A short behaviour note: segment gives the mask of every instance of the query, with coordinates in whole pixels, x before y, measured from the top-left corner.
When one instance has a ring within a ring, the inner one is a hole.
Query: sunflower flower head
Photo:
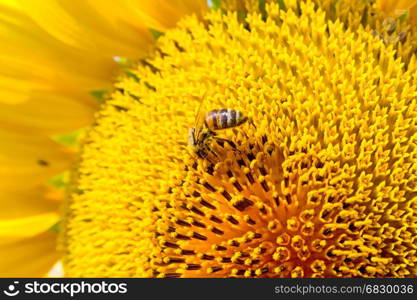
[[[407,42],[387,43],[375,37],[363,15],[373,5],[363,5],[363,10],[328,6],[331,1],[278,1],[259,6],[257,1],[229,1],[224,9],[207,12],[202,21],[192,16],[187,17],[158,39],[156,50],[119,79],[114,91],[97,115],[95,124],[84,140],[65,213],[60,245],[64,255],[64,265],[67,276],[246,277],[355,277],[416,276],[417,166],[417,65],[412,52],[413,46]],[[203,100],[205,109],[230,108],[242,111],[250,119],[244,125],[219,132],[219,136],[233,141],[238,151],[226,143],[212,141],[210,146],[218,155],[215,160],[201,159],[187,146],[187,131],[194,126],[196,113]],[[382,27],[382,18],[375,16],[370,22]]]

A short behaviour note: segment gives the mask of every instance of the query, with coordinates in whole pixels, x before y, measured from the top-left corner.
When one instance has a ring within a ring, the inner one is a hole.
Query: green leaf
[[[149,30],[151,34],[156,40],[163,35],[164,35],[164,33],[159,31],[155,29],[149,28]]]
[[[57,234],[60,232],[61,222],[61,220],[60,220],[49,228],[49,231]]]
[[[69,147],[73,147],[76,146],[78,139],[79,135],[84,132],[85,129],[83,128],[72,132],[64,134],[52,136],[52,139],[59,143]]]
[[[216,10],[220,9],[221,7],[221,1],[223,0],[211,0],[211,3],[210,8]]]
[[[403,14],[398,17],[398,18],[402,24],[404,22],[408,19],[409,15],[409,11],[405,11]]]
[[[101,102],[104,102],[105,98],[106,95],[108,91],[106,90],[94,90],[96,91],[91,91],[90,94]]]
[[[69,172],[67,171],[68,172],[64,172],[53,177],[48,179],[48,183],[54,187],[58,189],[66,189],[68,186],[68,182]]]

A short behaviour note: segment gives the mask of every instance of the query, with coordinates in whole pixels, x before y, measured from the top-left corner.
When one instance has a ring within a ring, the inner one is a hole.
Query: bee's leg
[[[205,159],[207,156],[207,152],[204,150],[199,149],[196,153],[198,157],[202,158],[200,159]]]
[[[208,148],[209,152],[215,157],[217,158],[215,159],[219,159],[219,155],[213,150],[210,148]],[[212,164],[216,164],[216,161],[209,159],[209,160]]]
[[[228,143],[235,152],[241,153],[241,151],[237,149],[236,144],[232,141],[228,139],[222,138],[215,136],[213,136],[213,140],[214,138],[215,140]]]
[[[209,157],[209,153],[211,153],[214,157],[219,158],[219,155],[206,144],[203,144],[201,150],[200,148],[197,152],[197,154],[200,158],[208,160],[210,163],[215,164],[216,164],[216,161]]]

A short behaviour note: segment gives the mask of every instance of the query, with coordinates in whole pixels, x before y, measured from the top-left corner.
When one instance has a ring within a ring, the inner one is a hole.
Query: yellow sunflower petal
[[[23,218],[14,219],[6,220],[0,220],[0,235],[3,240],[0,244],[1,245],[5,238],[3,237],[8,237],[13,240],[17,240],[22,238],[29,237],[33,236],[40,233],[45,232],[52,226],[57,223],[59,219],[59,215],[55,212],[46,213]]]
[[[51,176],[68,168],[71,163],[72,154],[68,149],[61,146],[46,137],[33,135],[30,136],[18,134],[14,134],[0,129],[0,190],[4,190],[13,191],[27,187],[32,187],[46,180]]]
[[[73,95],[79,97],[69,97],[58,93],[34,92],[26,94],[31,99],[22,103],[10,104],[0,103],[0,126],[6,129],[24,132],[37,132],[47,134],[53,134],[72,131],[76,129],[87,125],[92,122],[97,101],[87,94],[83,95]],[[78,101],[74,101],[74,99],[84,99],[84,102]]]
[[[6,6],[12,7],[16,9],[20,9],[20,3],[16,0],[3,0],[1,1],[3,5],[8,5]]]
[[[45,185],[39,185],[30,189],[18,190],[13,193],[8,193],[4,191],[0,191],[0,204],[2,208],[0,211],[0,233],[5,227],[6,223],[10,225],[13,219],[20,218],[23,220],[18,224],[22,224],[31,220],[34,221],[37,219],[32,217],[42,215],[47,217],[42,222],[46,224],[47,222],[46,228],[44,225],[44,230],[48,228],[57,221],[56,214],[59,206],[63,199],[63,195],[59,192]],[[48,223],[46,219],[52,220]],[[12,233],[16,234],[17,232]]]
[[[0,247],[0,257],[5,258],[0,260],[0,277],[37,277],[45,275],[59,258],[59,256],[56,250],[56,241],[57,235],[50,232],[46,232],[30,238],[22,240],[2,243]]]
[[[47,0],[40,5],[37,0],[27,1],[3,1],[0,5],[0,43],[4,46],[0,50],[0,103],[13,104],[32,101],[24,105],[8,106],[2,107],[3,119],[8,129],[19,130],[30,128],[34,132],[51,133],[72,130],[88,124],[92,120],[93,110],[99,104],[93,102],[89,92],[109,87],[111,80],[116,74],[118,66],[114,59],[115,55],[134,59],[142,56],[147,50],[153,39],[147,27],[163,29],[173,25],[184,13],[199,12],[207,6],[204,0],[192,1],[158,1],[158,5],[145,4],[140,1],[123,0],[115,7],[113,1],[107,0],[103,1],[93,0],[89,1]],[[72,103],[73,100],[81,102],[87,106],[83,107],[78,103]],[[61,122],[57,124],[58,118]]]
[[[2,66],[0,76],[4,78],[9,78],[21,81],[19,85],[12,85],[8,89],[16,89],[23,85],[23,91],[26,87],[25,81],[29,82],[29,87],[47,90],[91,90],[109,84],[117,65],[111,57],[105,57],[99,53],[94,53],[71,47],[51,37],[49,33],[38,26],[33,20],[16,10],[0,5],[0,41],[3,46],[0,50],[0,62]]]
[[[117,7],[114,6],[114,2],[110,0],[106,1],[90,1],[97,9],[107,16],[115,20],[121,20],[124,22],[137,26],[138,20],[150,28],[157,29],[163,31],[175,25],[180,18],[185,15],[195,13],[199,15],[207,8],[207,0],[158,0],[154,1],[126,0],[120,1]]]
[[[414,6],[417,5],[417,0],[378,0],[377,3],[379,9],[384,12],[387,16],[397,17],[403,14],[405,12],[404,11],[408,10]]]
[[[111,22],[111,16],[101,14],[95,7],[95,5],[102,5],[102,2],[110,2],[114,5],[114,1],[77,1],[65,0],[61,1],[51,0],[42,1],[42,5],[39,5],[39,1],[33,0],[21,1],[23,10],[42,28],[58,40],[74,47],[81,48],[91,53],[95,53],[100,56],[105,55],[109,57],[116,56],[127,56],[135,59],[143,54],[152,39],[151,35],[147,28],[142,24],[134,27],[124,22]]]
[[[8,118],[20,119],[28,113],[28,109],[38,107],[30,113],[35,116],[38,110],[56,111],[60,109],[68,109],[68,112],[80,111],[78,118],[74,116],[68,116],[59,130],[73,129],[90,122],[92,115],[92,109],[98,106],[98,101],[88,94],[93,90],[105,88],[109,86],[117,68],[116,62],[111,58],[87,53],[81,49],[70,47],[53,38],[38,26],[31,19],[20,12],[7,6],[0,5],[0,42],[3,46],[0,51],[0,102],[10,104],[28,101],[34,101],[21,107],[22,112],[14,106],[14,114]],[[82,103],[87,107],[82,107],[78,104],[72,104],[73,101]],[[40,126],[43,130],[51,123]],[[50,128],[48,132],[59,129]],[[22,117],[16,115],[22,113]],[[37,118],[41,119],[42,115]]]

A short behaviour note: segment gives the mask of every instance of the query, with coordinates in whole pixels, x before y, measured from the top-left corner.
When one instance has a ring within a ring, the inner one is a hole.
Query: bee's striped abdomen
[[[208,129],[212,130],[216,130],[225,129],[237,126],[241,124],[248,119],[240,113],[242,112],[236,110],[230,109],[225,109],[221,109],[213,110],[207,113],[205,117],[205,124]]]

